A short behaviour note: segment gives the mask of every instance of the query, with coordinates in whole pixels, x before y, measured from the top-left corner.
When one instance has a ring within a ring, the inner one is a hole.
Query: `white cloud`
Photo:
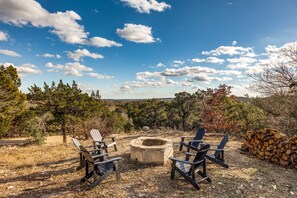
[[[158,72],[151,72],[145,71],[147,72],[137,72],[136,75],[136,79],[139,80],[156,80],[165,79],[165,77],[160,74],[162,73]]]
[[[21,57],[21,55],[15,52],[10,50],[0,49],[0,54],[3,54],[9,56],[17,57]]]
[[[38,55],[37,53],[37,56],[41,56],[45,58],[55,58],[60,59],[61,57],[62,56],[58,54],[54,55],[56,54],[45,53],[45,54]]]
[[[98,37],[88,38],[89,33],[85,31],[84,26],[80,25],[77,21],[81,21],[81,17],[75,12],[71,11],[51,13],[42,7],[37,1],[33,0],[26,0],[26,4],[22,1],[14,0],[0,0],[0,20],[2,22],[20,27],[25,26],[31,26],[41,28],[50,28],[50,32],[57,35],[62,41],[67,43],[74,44],[90,45],[98,47],[102,47],[121,46],[121,44]]]
[[[115,77],[107,75],[106,75],[90,72],[92,73],[87,73],[88,76],[99,79],[111,79]]]
[[[246,55],[250,56],[254,55],[254,52],[252,48],[248,47],[247,48],[238,46],[221,46],[213,50],[209,51],[203,51],[202,54],[205,55],[211,55],[215,56],[224,55],[231,55],[229,56],[238,55]]]
[[[62,71],[65,75],[76,76],[83,77],[81,76],[87,75],[87,76],[99,79],[111,79],[115,77],[109,75],[105,75],[93,72],[93,68],[88,67],[79,63],[80,62],[73,62],[65,63],[64,65],[60,64],[54,64],[50,62],[45,65],[45,66],[49,68],[47,71],[50,72],[60,72]]]
[[[172,7],[164,2],[159,2],[156,0],[120,0],[123,2],[127,5],[135,9],[139,12],[141,13],[145,13],[149,14],[151,11],[151,10],[155,11],[162,12],[166,9]]]
[[[185,64],[185,61],[179,60],[175,60],[171,62],[173,63],[171,64],[173,67],[177,67],[181,66]]]
[[[76,76],[83,76],[84,72],[89,72],[93,71],[93,69],[84,65],[83,65],[78,62],[73,62],[65,63],[65,65],[59,64],[55,64],[48,62],[45,66],[51,69],[49,70],[52,71],[63,71],[65,75]]]
[[[196,74],[203,73],[209,73],[207,74],[215,73],[216,71],[216,70],[211,68],[205,67],[195,66],[197,67],[192,67],[184,66],[186,67],[175,69],[167,69],[162,72],[161,73],[162,76],[166,76],[167,77],[172,76],[170,77],[187,76],[192,76]]]
[[[258,61],[257,60],[257,59],[252,58],[248,57],[243,57],[243,56],[241,57],[240,57],[229,59],[226,60],[229,62],[231,63],[227,66],[227,68],[232,69],[239,69],[246,68],[252,64]]]
[[[0,31],[0,41],[7,41],[9,37],[8,34],[2,31]]]
[[[117,29],[116,32],[118,35],[127,40],[130,41],[138,43],[152,43],[157,41],[160,39],[155,39],[152,34],[152,28],[148,26],[137,24],[133,24],[127,23],[129,24],[125,24],[123,29]]]
[[[89,57],[95,59],[100,59],[104,58],[104,56],[100,54],[94,53],[92,53],[86,49],[78,49],[73,52],[73,53],[68,51],[67,53],[67,57],[70,58],[71,58],[76,61],[78,61],[82,60],[83,57]]]
[[[160,62],[161,63],[159,63],[155,66],[159,68],[160,67],[166,67],[166,65],[164,65],[164,64]]]
[[[195,66],[197,67],[190,67],[186,66],[182,68],[172,69],[166,69],[160,72],[148,72],[150,71],[140,72],[136,73],[136,79],[137,81],[127,82],[122,85],[120,89],[122,92],[131,93],[135,89],[147,87],[154,87],[177,86],[185,86],[198,87],[193,82],[198,82],[209,83],[213,81],[229,81],[233,79],[222,75],[239,75],[243,74],[239,71],[231,70],[216,70],[211,68],[205,67]],[[174,81],[170,78],[182,79],[179,81]],[[219,75],[223,77],[213,76],[214,75]]]
[[[86,41],[82,44],[85,44],[97,47],[113,47],[113,46],[117,47],[121,47],[123,45],[114,41],[109,40],[104,38],[98,37],[93,37],[91,38],[87,41]]]
[[[237,41],[234,40],[232,43],[233,47],[235,45],[237,45]]]
[[[225,62],[225,61],[224,59],[220,59],[216,57],[209,57],[206,59],[202,59],[196,58],[191,60],[192,62],[201,63],[203,62],[208,63],[221,64]]]
[[[15,66],[13,63],[9,63],[8,62],[4,63],[1,63],[0,65],[4,65],[4,67],[7,67],[11,65],[17,69],[18,75],[19,73],[22,77],[23,74],[41,74],[42,72],[38,67],[33,64],[29,63],[26,63],[19,66]]]

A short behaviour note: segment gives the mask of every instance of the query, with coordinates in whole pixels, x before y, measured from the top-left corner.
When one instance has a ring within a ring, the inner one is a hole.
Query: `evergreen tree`
[[[8,133],[8,131],[14,118],[24,111],[25,107],[24,103],[26,99],[26,95],[19,91],[19,87],[21,86],[21,82],[20,78],[19,78],[16,70],[17,69],[12,66],[6,67],[2,66],[0,66],[0,136],[1,138]]]

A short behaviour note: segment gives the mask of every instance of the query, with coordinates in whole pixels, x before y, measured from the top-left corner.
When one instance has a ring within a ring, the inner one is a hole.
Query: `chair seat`
[[[97,170],[100,174],[104,174],[109,171],[113,169],[114,167],[114,162],[111,162],[107,163],[101,164],[97,166]]]
[[[191,167],[191,165],[190,164],[186,164],[181,162],[176,162],[176,167],[182,171],[182,172],[187,173],[188,173]]]

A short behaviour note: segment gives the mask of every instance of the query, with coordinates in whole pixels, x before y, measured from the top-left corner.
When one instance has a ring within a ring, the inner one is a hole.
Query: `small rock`
[[[260,186],[259,184],[259,188],[262,188],[261,184]]]
[[[277,186],[276,185],[272,185],[273,189],[276,190],[277,188]]]
[[[238,188],[239,189],[243,189],[244,187],[242,183]]]
[[[294,192],[292,191],[289,192],[291,193],[289,194],[294,195]]]
[[[8,186],[8,189],[14,189],[14,186]]]
[[[222,182],[218,182],[219,186],[220,185],[224,184]]]
[[[143,126],[142,129],[144,131],[148,131],[150,128],[147,126]]]

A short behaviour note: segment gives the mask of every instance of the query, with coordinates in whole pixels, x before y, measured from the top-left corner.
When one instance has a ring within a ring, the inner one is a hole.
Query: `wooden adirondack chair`
[[[80,143],[76,138],[72,138],[72,141],[75,147],[78,148],[79,152],[80,159],[79,161],[79,165],[76,169],[77,171],[83,168],[84,168],[85,164],[85,158],[82,154],[81,150],[80,149],[81,144]],[[104,153],[103,152],[103,150],[101,149],[94,149],[88,152],[92,155],[96,155]],[[87,146],[84,148],[94,148],[94,146]]]
[[[97,159],[103,158],[101,157],[105,156],[109,154],[105,153],[97,155],[91,155],[81,144],[80,147],[81,152],[85,158],[85,175],[81,180],[81,182],[87,182],[89,183],[91,187],[95,187],[97,185],[102,181],[114,171],[116,172],[116,176],[118,181],[120,178],[120,173],[118,165],[118,161],[123,159],[120,157],[118,157],[102,161]],[[89,181],[89,180],[93,175],[93,181]]]
[[[224,154],[224,148],[229,139],[229,135],[227,133],[223,138],[219,144],[210,144],[208,145],[213,146],[217,148],[210,148],[209,151],[214,151],[214,153],[207,153],[206,158],[207,159],[223,167],[228,168],[229,168],[229,165],[225,163]],[[203,142],[202,144],[204,144]]]
[[[114,136],[110,137],[112,139],[112,143],[108,144],[106,144],[105,140],[101,135],[99,131],[100,130],[94,129],[93,128],[90,132],[90,134],[92,137],[94,141],[93,140],[94,144],[95,145],[101,147],[103,147],[104,148],[106,152],[108,152],[108,148],[112,147],[113,145],[115,150],[116,152],[117,150],[117,148],[115,138]]]
[[[175,171],[179,172],[186,180],[187,181],[191,183],[195,188],[199,190],[200,189],[199,185],[202,181],[207,180],[205,181],[211,182],[211,178],[207,175],[206,170],[206,161],[205,157],[210,147],[209,145],[205,144],[200,148],[196,154],[191,154],[193,153],[186,152],[186,155],[195,155],[195,157],[193,161],[188,160],[184,160],[173,157],[169,158],[173,161],[172,162],[171,179],[174,179],[175,175]],[[199,180],[196,180],[196,173],[198,173],[198,177],[199,176],[203,178]],[[202,170],[199,169],[200,166],[202,166]]]
[[[191,151],[190,150],[190,149],[197,148],[202,141],[203,143],[202,138],[204,137],[205,133],[206,132],[204,128],[199,128],[198,131],[197,131],[195,136],[183,136],[179,137],[181,138],[180,146],[179,150],[181,151],[183,147],[183,146],[187,147],[187,152]],[[185,142],[185,138],[192,138],[194,139],[187,141],[189,142]]]

